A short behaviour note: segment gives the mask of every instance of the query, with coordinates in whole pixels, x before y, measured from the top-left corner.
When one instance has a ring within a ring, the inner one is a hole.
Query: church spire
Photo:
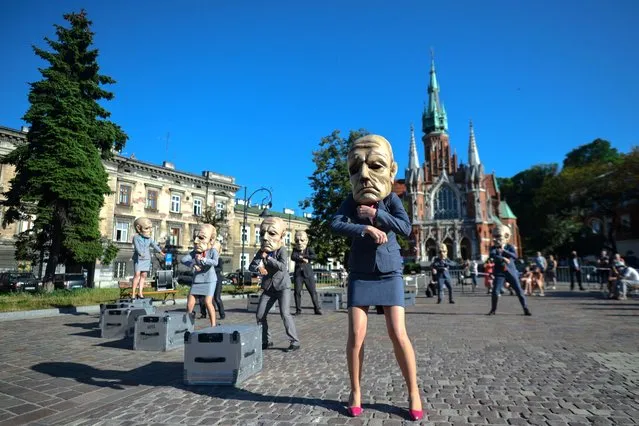
[[[477,145],[476,143],[473,125],[472,120],[470,120],[470,134],[469,141],[468,156],[468,160],[469,166],[479,166],[480,162]]]
[[[410,129],[410,138],[409,161],[409,169],[419,169],[419,161],[417,149],[415,140],[414,131],[414,127],[411,122]]]
[[[447,118],[445,110],[440,98],[440,89],[437,80],[434,59],[434,53],[431,48],[431,58],[430,79],[428,89],[428,104],[424,111],[422,119],[423,123],[423,130],[426,135],[433,132],[447,132]]]

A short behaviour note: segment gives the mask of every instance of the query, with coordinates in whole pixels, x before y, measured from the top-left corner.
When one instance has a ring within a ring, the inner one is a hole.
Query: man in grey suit
[[[293,317],[290,312],[291,284],[288,268],[288,258],[286,249],[283,245],[283,239],[285,231],[284,221],[278,217],[269,217],[264,219],[260,226],[260,232],[261,248],[256,254],[249,266],[249,270],[261,274],[261,286],[263,291],[260,297],[256,315],[257,323],[262,325],[262,346],[264,350],[274,346],[268,328],[267,318],[270,310],[276,301],[279,305],[281,318],[283,321],[286,333],[290,341],[287,351],[299,350],[300,346]]]
[[[315,252],[308,244],[309,240],[306,231],[302,230],[297,230],[295,234],[295,248],[292,253],[291,258],[295,263],[294,276],[295,281],[294,285],[295,301],[296,310],[295,315],[299,315],[302,313],[301,306],[301,295],[304,283],[305,284],[311,298],[314,307],[314,311],[317,316],[322,314],[320,305],[318,303],[318,299],[314,274],[310,262],[316,258]]]

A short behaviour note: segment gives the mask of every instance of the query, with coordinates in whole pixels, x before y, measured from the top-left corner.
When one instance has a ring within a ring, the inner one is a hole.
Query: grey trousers
[[[262,343],[265,344],[271,341],[271,338],[268,326],[267,318],[269,312],[277,300],[280,310],[280,316],[284,324],[286,333],[291,343],[295,345],[299,345],[299,342],[293,317],[290,312],[291,290],[287,288],[281,291],[270,289],[263,292],[259,299],[256,315],[257,323],[262,325]]]

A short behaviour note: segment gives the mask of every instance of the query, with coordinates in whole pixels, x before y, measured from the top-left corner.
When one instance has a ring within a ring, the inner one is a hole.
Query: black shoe
[[[582,291],[585,291],[586,289],[582,287],[580,287],[581,292]]]
[[[439,299],[437,300],[437,304],[439,304],[443,301],[440,299]]]
[[[524,315],[527,316],[532,316],[532,315],[531,311],[527,308],[524,308]]]
[[[263,343],[262,345],[262,349],[265,350],[273,347],[273,342]]]
[[[298,344],[296,345],[291,343],[289,347],[286,350],[286,352],[290,352],[295,351],[300,349],[300,345]]]
[[[451,304],[455,304],[454,300],[450,300],[449,303]]]
[[[492,310],[487,314],[486,315],[488,316],[495,315],[496,312],[493,310]]]
[[[202,319],[206,319],[207,317],[208,316],[204,313],[202,313],[199,318]]]
[[[302,311],[300,310],[296,311],[294,311],[296,312],[291,315],[296,316],[303,314],[302,313]]]
[[[219,318],[220,320],[224,320],[226,316],[223,314],[224,315],[220,315]]]
[[[323,315],[322,311],[321,310],[317,310],[313,313],[316,315]]]

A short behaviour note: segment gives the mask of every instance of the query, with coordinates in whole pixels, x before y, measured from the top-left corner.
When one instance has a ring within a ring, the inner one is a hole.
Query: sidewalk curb
[[[32,310],[5,312],[0,313],[0,322],[27,319],[50,317],[61,315],[85,315],[100,314],[100,305],[88,305],[90,306],[70,307],[66,307],[38,310]],[[247,295],[243,294],[238,295],[223,295],[222,300],[246,299]],[[175,305],[171,303],[162,304],[159,300],[158,303],[154,303],[154,306],[159,307],[170,307]],[[181,305],[186,305],[187,298],[183,298],[181,299],[176,299],[176,303],[175,306]]]

